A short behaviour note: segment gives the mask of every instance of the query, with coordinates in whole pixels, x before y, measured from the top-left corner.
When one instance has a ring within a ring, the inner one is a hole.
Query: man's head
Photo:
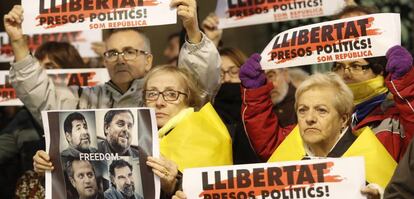
[[[120,153],[125,153],[129,149],[132,139],[132,129],[134,122],[134,118],[132,112],[129,110],[110,110],[105,114],[104,119],[104,132],[107,140],[110,146],[115,152]]]
[[[163,54],[169,61],[169,62],[174,59],[178,57],[180,48],[180,33],[178,32],[176,33],[174,33],[168,36],[168,40],[167,45],[164,50],[163,53]]]
[[[133,176],[132,171],[133,170],[132,165],[127,162],[127,161],[121,159],[119,160],[114,160],[111,164],[109,169],[111,182],[115,187],[117,191],[128,197],[130,197],[134,195],[135,189]]]
[[[127,90],[134,79],[141,78],[151,69],[153,57],[151,53],[150,44],[149,39],[142,33],[134,29],[120,29],[118,30],[114,30],[106,40],[106,51],[104,54],[104,64],[108,70],[112,82],[124,92]]]
[[[84,199],[95,198],[98,193],[98,188],[95,173],[95,171],[92,165],[89,161],[83,160],[71,160],[73,161],[68,161],[66,167],[67,174],[72,185],[77,191],[80,199]]]
[[[280,103],[286,96],[288,92],[289,88],[289,75],[287,69],[273,69],[266,71],[266,73],[267,79],[273,83],[274,89],[270,92],[272,101],[273,105],[274,104]]]
[[[66,139],[69,145],[74,148],[80,151],[84,151],[89,150],[90,144],[91,144],[90,137],[88,130],[87,122],[86,122],[85,118],[81,113],[77,112],[73,112],[67,116],[64,122],[64,130]]]

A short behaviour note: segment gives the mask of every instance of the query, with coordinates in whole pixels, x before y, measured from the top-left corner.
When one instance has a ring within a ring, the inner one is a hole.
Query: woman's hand
[[[380,199],[381,197],[381,193],[383,193],[383,191],[379,185],[375,184],[370,184],[360,190],[362,194],[367,196],[367,199]]]
[[[146,164],[151,167],[152,167],[152,171],[158,176],[160,177],[162,190],[167,193],[170,194],[174,193],[175,186],[177,182],[178,166],[172,161],[161,156],[160,158],[155,158],[149,155]]]
[[[186,195],[183,193],[185,192],[179,191],[178,190],[172,198],[173,199],[187,199]]]
[[[51,161],[50,162],[50,157],[46,152],[42,150],[38,150],[34,156],[33,157],[33,163],[34,171],[41,175],[44,175],[45,171],[50,171],[54,169],[54,168]]]
[[[261,86],[265,85],[266,81],[266,77],[264,72],[261,68],[260,62],[261,58],[260,54],[254,53],[256,54],[251,55],[241,67],[239,74],[239,77],[241,81],[241,83],[244,87],[249,89],[261,87]]]

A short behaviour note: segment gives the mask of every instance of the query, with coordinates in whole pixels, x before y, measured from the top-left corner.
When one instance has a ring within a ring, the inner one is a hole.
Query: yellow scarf
[[[198,112],[196,112],[192,109],[186,109],[182,111],[159,130],[160,147],[160,151],[165,157],[174,161],[179,166],[179,170],[182,171],[186,168],[203,167],[212,166],[231,165],[233,164],[232,155],[232,141],[226,127],[210,103],[208,103]]]
[[[357,83],[353,83],[347,84],[350,89],[352,90],[354,97],[354,105],[356,105],[366,101],[367,100],[371,99],[371,98],[387,92],[388,91],[387,87],[384,86],[384,80],[383,76],[379,75],[376,75],[378,76],[374,78],[369,80]]]
[[[365,160],[366,180],[370,183],[375,183],[385,188],[390,180],[397,165],[395,161],[381,143],[377,139],[372,131],[369,127],[366,127],[354,133],[359,136],[343,155],[342,157],[363,156]],[[296,126],[275,151],[269,159],[268,162],[276,162],[285,161],[302,160],[306,154],[298,126]]]

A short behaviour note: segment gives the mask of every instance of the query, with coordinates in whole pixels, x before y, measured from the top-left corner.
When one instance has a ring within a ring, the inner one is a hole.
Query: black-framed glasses
[[[239,76],[239,74],[240,68],[236,66],[232,66],[227,70],[225,70],[221,69],[221,73],[220,74],[221,78],[224,78],[225,74],[228,74],[230,77],[235,78]]]
[[[182,95],[183,95],[187,97],[189,96],[185,93],[179,91],[173,90],[166,90],[161,92],[156,90],[144,90],[144,94],[145,100],[150,101],[157,101],[160,95],[162,95],[165,102],[166,101],[174,101],[178,100],[179,96]]]
[[[121,56],[126,60],[133,60],[139,56],[141,54],[146,55],[150,54],[147,52],[142,50],[136,49],[132,49],[132,48],[130,49],[126,49],[121,52],[119,52],[115,50],[110,50],[104,53],[104,57],[106,61],[112,62],[117,61],[119,57],[119,55],[123,55]]]
[[[347,70],[351,73],[353,74],[357,74],[362,72],[365,71],[370,68],[370,65],[368,63],[367,65],[363,65],[356,63],[352,63],[348,65],[347,65],[340,63],[336,63],[332,66],[331,71],[333,72],[342,74],[346,72],[344,71]]]

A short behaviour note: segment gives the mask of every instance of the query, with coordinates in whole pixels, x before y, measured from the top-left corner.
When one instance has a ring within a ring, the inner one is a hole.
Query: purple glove
[[[264,72],[261,68],[260,62],[261,58],[260,54],[254,53],[256,54],[251,55],[241,67],[239,75],[242,85],[246,88],[257,88],[264,85],[266,82],[266,77]]]
[[[386,54],[387,61],[386,70],[388,72],[391,74],[391,78],[392,80],[397,79],[405,75],[411,68],[413,64],[413,58],[409,52],[403,47],[396,45],[388,50]]]

